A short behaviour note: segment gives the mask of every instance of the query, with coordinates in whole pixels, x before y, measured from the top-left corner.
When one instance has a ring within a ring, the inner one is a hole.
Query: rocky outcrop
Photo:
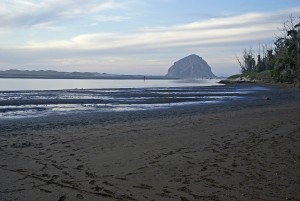
[[[211,68],[207,63],[207,62],[197,55],[192,54],[174,63],[175,64],[168,69],[167,77],[182,78],[216,78],[216,76],[212,73]]]

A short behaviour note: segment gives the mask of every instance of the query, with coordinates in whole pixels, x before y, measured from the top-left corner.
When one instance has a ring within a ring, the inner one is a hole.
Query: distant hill
[[[33,71],[25,70],[9,69],[11,70],[1,71],[0,70],[0,74],[3,75],[22,75],[27,76],[25,75],[32,76],[95,76],[99,73],[83,72],[62,72],[50,70],[43,70]]]
[[[207,62],[200,57],[200,56],[193,54],[177,61],[170,67],[166,76],[168,77],[183,78],[216,78],[216,76],[212,73],[211,68],[207,63]]]
[[[124,75],[108,74],[104,73],[88,72],[62,72],[50,70],[40,70],[36,71],[11,69],[11,70],[0,71],[0,78],[29,78],[50,79],[144,79],[145,75]],[[147,74],[146,79],[166,79],[166,77],[164,76],[152,76],[148,75]]]

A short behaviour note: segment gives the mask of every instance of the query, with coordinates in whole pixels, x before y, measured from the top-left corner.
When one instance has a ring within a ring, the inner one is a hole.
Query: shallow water
[[[52,90],[75,89],[95,89],[132,88],[142,88],[165,87],[174,87],[197,86],[210,86],[221,85],[217,83],[219,80],[212,79],[186,80],[166,80],[158,79],[160,80],[150,79],[143,80],[137,79],[132,80],[130,79],[20,79],[0,78],[0,91],[7,91],[30,90]]]
[[[166,87],[126,88],[96,89],[79,89],[57,90],[30,90],[8,91],[0,91],[0,119],[23,118],[45,116],[54,114],[78,113],[95,111],[102,112],[148,110],[168,108],[176,107],[186,105],[213,104],[229,101],[236,101],[247,98],[256,98],[253,94],[257,91],[264,90],[268,90],[267,88],[254,86],[242,86],[237,87],[227,86],[199,86],[194,86]]]

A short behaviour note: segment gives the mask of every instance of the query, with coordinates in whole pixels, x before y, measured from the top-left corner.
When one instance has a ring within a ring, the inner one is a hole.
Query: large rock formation
[[[174,63],[175,64],[168,69],[167,77],[182,78],[216,78],[216,76],[212,73],[211,68],[207,63],[207,62],[197,55],[192,54],[192,55],[186,57]]]

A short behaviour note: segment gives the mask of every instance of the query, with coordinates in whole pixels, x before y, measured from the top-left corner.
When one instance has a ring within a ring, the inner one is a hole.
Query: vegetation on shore
[[[256,72],[248,72],[240,74],[233,75],[227,78],[230,79],[242,79],[240,80],[247,78],[245,79],[252,80],[260,80],[271,81],[273,80],[272,75],[272,71],[270,70],[264,70],[266,71]]]
[[[282,29],[283,33],[282,36],[276,38],[273,46],[259,46],[258,53],[255,54],[252,49],[245,49],[241,58],[237,58],[241,68],[242,74],[232,76],[227,79],[254,80],[271,81],[291,83],[300,83],[300,23],[296,24],[294,17],[290,17],[289,21],[283,23],[283,27]]]

